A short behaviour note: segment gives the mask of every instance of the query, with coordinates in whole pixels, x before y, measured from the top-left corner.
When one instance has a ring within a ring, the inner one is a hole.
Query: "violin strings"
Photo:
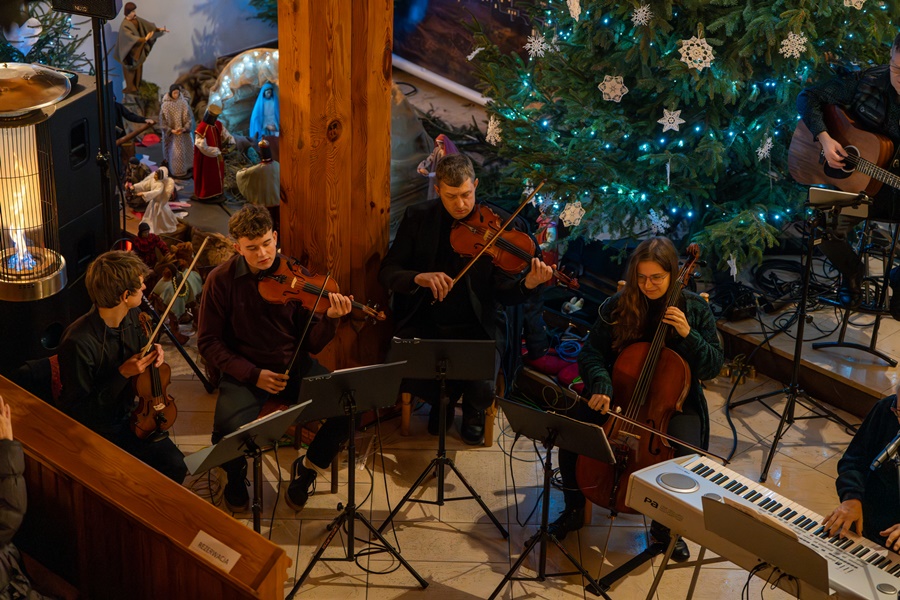
[[[530,260],[535,255],[529,254],[513,243],[501,237],[495,243],[496,246],[523,260]],[[482,235],[488,230],[472,226],[464,225],[474,233]],[[564,275],[554,268],[553,273],[559,279],[567,281],[569,277]],[[498,237],[496,233],[491,232],[491,238],[485,241]]]

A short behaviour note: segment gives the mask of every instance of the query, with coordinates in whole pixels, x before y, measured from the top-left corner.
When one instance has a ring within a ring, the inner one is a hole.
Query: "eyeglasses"
[[[668,272],[651,275],[650,277],[640,274],[637,275],[637,281],[639,285],[644,285],[649,279],[653,284],[658,285],[664,282],[668,278],[669,274]]]

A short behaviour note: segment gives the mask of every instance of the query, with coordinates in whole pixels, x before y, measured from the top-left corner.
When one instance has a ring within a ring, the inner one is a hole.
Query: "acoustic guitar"
[[[900,177],[886,169],[890,168],[897,171],[898,161],[894,159],[894,144],[888,137],[861,129],[847,112],[835,105],[826,105],[824,111],[824,118],[829,134],[842,145],[848,155],[843,169],[834,169],[827,164],[820,146],[801,119],[795,129],[789,150],[788,163],[789,172],[796,181],[805,185],[831,185],[843,191],[857,193],[863,191],[873,197],[885,184],[896,189],[900,189]]]

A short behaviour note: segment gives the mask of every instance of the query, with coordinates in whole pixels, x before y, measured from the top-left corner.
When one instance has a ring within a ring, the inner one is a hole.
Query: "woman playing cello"
[[[671,418],[667,431],[669,435],[696,446],[707,448],[709,440],[709,414],[699,381],[717,376],[723,362],[723,352],[717,337],[714,317],[706,301],[694,293],[682,291],[673,306],[666,306],[671,286],[678,285],[678,255],[672,242],[666,238],[658,237],[642,241],[628,260],[624,287],[602,305],[588,341],[578,358],[579,371],[585,385],[584,394],[589,400],[575,405],[568,413],[572,418],[603,425],[610,407],[624,405],[629,399],[614,396],[612,379],[613,365],[625,348],[636,342],[646,342],[652,339],[661,321],[669,325],[664,345],[682,357],[690,369],[690,386],[681,411]],[[579,488],[576,473],[578,455],[560,449],[559,460],[564,489],[565,509],[561,515],[549,528],[558,540],[581,527],[584,518],[585,496]],[[651,534],[656,542],[669,543],[669,530],[654,522],[651,527]],[[683,541],[679,541],[671,558],[683,562],[689,558],[689,551]],[[675,444],[675,456],[691,452]]]

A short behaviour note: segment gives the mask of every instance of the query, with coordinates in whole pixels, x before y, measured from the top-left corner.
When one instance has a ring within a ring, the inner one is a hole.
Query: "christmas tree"
[[[760,260],[764,249],[775,244],[779,227],[802,212],[807,189],[792,181],[787,171],[787,148],[798,121],[795,100],[802,88],[834,77],[837,71],[888,63],[898,6],[872,0],[777,0],[770,2],[707,0],[624,2],[601,0],[543,0],[532,9],[534,30],[521,54],[501,54],[488,32],[475,23],[473,57],[485,95],[491,98],[488,138],[510,162],[505,181],[520,190],[547,179],[538,199],[542,210],[572,225],[570,236],[618,238],[658,233],[696,239],[723,264],[731,258],[740,267]]]
[[[80,49],[87,36],[75,35],[74,28],[83,23],[75,23],[71,15],[53,10],[49,1],[27,2],[27,10],[17,9],[16,15],[9,15],[0,31],[0,62],[36,63],[79,72],[92,72],[91,63]]]

